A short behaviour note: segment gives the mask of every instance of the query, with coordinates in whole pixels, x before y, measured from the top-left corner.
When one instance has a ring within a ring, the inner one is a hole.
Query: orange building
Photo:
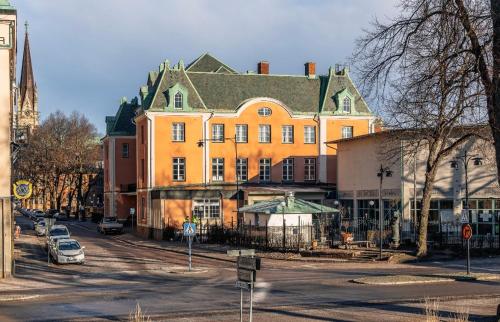
[[[316,75],[314,62],[305,63],[305,75],[274,75],[269,73],[269,63],[263,61],[258,64],[258,73],[240,73],[206,53],[185,67],[182,61],[171,67],[168,61],[161,64],[158,71],[149,73],[147,85],[140,88],[140,105],[135,99],[130,103],[123,102],[115,118],[107,118],[108,132],[104,140],[105,162],[105,215],[128,215],[129,210],[120,208],[136,203],[138,231],[145,236],[160,239],[166,227],[180,227],[186,217],[198,216],[204,225],[216,224],[236,227],[239,221],[237,207],[282,195],[292,190],[297,198],[328,204],[332,203],[336,196],[336,146],[325,143],[333,140],[373,132],[375,118],[349,77],[347,69],[330,68],[327,75]],[[125,126],[135,125],[134,130],[122,135],[116,127],[123,116]],[[121,192],[120,185],[137,183],[134,202],[134,191]],[[125,144],[129,144],[129,159],[119,157]],[[131,162],[132,152],[136,154],[135,164]],[[131,148],[135,139],[135,151]],[[129,119],[133,109],[136,113]]]

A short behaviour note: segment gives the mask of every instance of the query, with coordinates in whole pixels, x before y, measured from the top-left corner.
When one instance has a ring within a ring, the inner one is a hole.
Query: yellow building
[[[347,68],[329,68],[327,75],[316,75],[314,62],[305,63],[305,75],[275,75],[269,73],[269,62],[261,61],[258,65],[258,73],[240,73],[209,54],[204,54],[187,66],[181,61],[171,68],[168,61],[161,64],[158,71],[149,73],[147,85],[140,88],[140,102],[137,107],[133,130],[129,127],[135,138],[137,216],[139,233],[160,239],[166,227],[179,227],[185,219],[196,215],[203,224],[236,227],[241,218],[237,213],[237,205],[251,204],[259,200],[282,196],[290,190],[298,198],[330,205],[336,197],[336,146],[325,142],[374,132],[375,118],[351,80]],[[121,159],[114,157],[113,162],[105,160],[108,167],[106,181],[116,181],[116,168],[120,167]],[[121,215],[107,210],[118,209],[111,198],[105,200],[105,215]],[[126,136],[124,131],[109,131],[104,141],[106,151],[106,143],[114,136]],[[108,129],[114,129],[116,120],[120,119],[120,113],[109,119]],[[114,150],[124,149],[115,145]]]

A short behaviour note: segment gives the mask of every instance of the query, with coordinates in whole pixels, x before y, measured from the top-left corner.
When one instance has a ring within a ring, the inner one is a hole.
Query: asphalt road
[[[185,255],[169,251],[133,246],[110,236],[104,236],[73,222],[66,223],[73,237],[86,247],[86,263],[82,265],[64,265],[47,264],[47,254],[44,248],[44,237],[36,237],[29,227],[29,220],[23,217],[16,217],[23,229],[22,237],[16,241],[17,254],[16,281],[20,286],[10,289],[0,286],[0,321],[108,320],[125,320],[138,302],[146,313],[155,319],[190,320],[218,320],[220,316],[233,316],[238,313],[240,292],[234,287],[236,276],[235,264],[228,258],[217,259],[195,256],[193,260],[194,273],[186,273],[187,259]],[[405,303],[415,300],[420,301],[427,297],[468,297],[481,296],[490,297],[500,294],[500,282],[459,282],[422,285],[392,286],[370,286],[351,283],[351,279],[364,276],[387,274],[423,274],[462,269],[462,261],[413,265],[337,263],[309,263],[274,260],[264,260],[258,273],[254,307],[257,318],[264,313],[266,317],[329,320],[343,320],[341,311],[376,310],[391,314],[411,313],[416,310]],[[500,258],[473,261],[473,270],[500,273]],[[315,315],[303,314],[304,310],[315,310]],[[475,314],[477,320],[487,317]],[[376,315],[367,320],[378,321]],[[10,296],[13,300],[1,301]],[[324,313],[334,308],[336,312]]]

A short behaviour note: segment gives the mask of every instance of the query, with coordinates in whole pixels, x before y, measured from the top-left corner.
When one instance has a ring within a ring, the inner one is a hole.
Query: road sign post
[[[472,228],[469,223],[464,223],[462,226],[462,238],[466,240],[467,262],[466,260],[467,274],[468,275],[470,275],[470,240],[472,236],[473,232],[472,233]]]
[[[188,252],[189,260],[188,258],[189,267],[189,271],[193,270],[192,269],[192,237],[196,235],[196,223],[186,222],[183,226],[184,230],[183,231],[183,235],[188,238]]]
[[[250,249],[248,250],[228,250],[227,255],[231,257],[237,257],[237,278],[236,287],[240,289],[240,322],[244,321],[243,320],[243,290],[250,290],[250,298],[249,321],[253,321],[253,291],[254,285],[256,278],[256,271],[260,270],[261,264],[261,260],[259,257],[255,257],[255,249]]]

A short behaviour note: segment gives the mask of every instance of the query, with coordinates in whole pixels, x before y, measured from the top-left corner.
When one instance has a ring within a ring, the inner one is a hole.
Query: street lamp
[[[481,166],[483,158],[476,155],[469,155],[467,150],[465,150],[463,155],[460,155],[454,158],[450,163],[451,168],[458,170],[459,166],[459,162],[464,167],[465,179],[465,210],[467,217],[467,224],[469,221],[469,201],[468,178],[468,170],[469,162],[472,161],[474,166]],[[466,262],[467,270],[467,275],[471,274],[470,273],[470,243],[469,239],[466,239],[466,244],[467,258]]]
[[[377,175],[379,178],[379,240],[380,244],[379,257],[380,261],[382,259],[383,245],[383,240],[382,236],[383,228],[383,220],[385,216],[383,216],[382,195],[382,187],[384,174],[387,178],[392,176],[392,171],[387,167],[384,168],[381,163],[379,171],[378,170]]]
[[[286,202],[284,201],[283,200],[280,204],[282,212],[283,228],[283,239],[282,237],[283,252],[285,252],[286,240],[286,235],[285,229],[286,231],[286,226],[284,214],[285,212]]]

